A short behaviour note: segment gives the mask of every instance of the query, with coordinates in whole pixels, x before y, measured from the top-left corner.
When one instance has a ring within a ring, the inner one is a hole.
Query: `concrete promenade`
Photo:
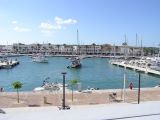
[[[139,104],[131,103],[108,104],[95,105],[71,106],[71,109],[69,110],[60,110],[56,107],[31,107],[13,108],[5,108],[0,110],[5,112],[5,114],[0,113],[0,120],[160,120],[160,111],[159,107],[160,105],[160,101],[153,101],[151,102],[143,102]]]

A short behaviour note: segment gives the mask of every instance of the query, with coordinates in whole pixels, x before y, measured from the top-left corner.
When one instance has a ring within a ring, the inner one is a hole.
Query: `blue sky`
[[[124,41],[124,37],[126,33],[128,44],[131,45],[136,45],[136,33],[138,34],[139,42],[142,37],[144,47],[145,46],[157,46],[160,42],[160,4],[160,0],[0,0],[0,44],[10,44],[19,42],[28,44],[33,43],[43,43],[64,44],[62,43],[71,44],[77,44],[76,35],[77,28],[79,31],[79,39],[81,44],[90,44],[94,43],[99,44],[104,44],[108,43],[112,44],[121,45]]]

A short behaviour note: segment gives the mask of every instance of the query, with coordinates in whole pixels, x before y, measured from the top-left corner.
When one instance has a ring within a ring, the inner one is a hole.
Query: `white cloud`
[[[18,32],[28,32],[32,30],[28,28],[26,28],[16,26],[15,28],[14,26],[14,30]]]
[[[46,36],[48,37],[53,36],[54,32],[50,30],[41,30],[41,34],[42,33]]]
[[[71,19],[71,18],[63,20],[63,19],[59,17],[55,17],[54,20],[54,22],[53,23],[43,22],[40,24],[40,28],[44,29],[53,30],[54,29],[55,30],[59,30],[63,28],[67,28],[64,26],[68,25],[72,25],[77,23],[77,20]]]
[[[10,22],[13,24],[17,24],[19,22],[15,21]]]
[[[52,23],[50,22],[41,22],[39,28],[40,26],[41,32],[42,33],[46,36],[52,36],[54,34],[55,30],[57,30],[66,29],[68,25],[72,25],[77,23],[77,20],[71,19],[71,18],[63,20],[63,19],[59,17],[55,17],[53,22]]]
[[[13,30],[19,32],[27,32],[31,31],[31,29],[23,27],[19,27],[19,25],[17,21],[16,20],[11,22],[13,25]]]
[[[47,23],[43,22],[40,24],[40,28],[47,29],[53,29],[55,27],[51,24],[46,22]]]
[[[77,22],[78,21],[70,18],[65,20],[61,19],[63,18],[55,17],[54,21],[55,21],[56,24],[61,25],[67,25],[76,24]]]

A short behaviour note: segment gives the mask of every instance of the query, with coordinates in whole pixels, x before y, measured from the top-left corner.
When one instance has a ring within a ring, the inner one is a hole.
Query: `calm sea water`
[[[32,62],[31,57],[30,59],[28,56],[18,57],[20,64],[12,69],[0,69],[0,87],[3,87],[5,91],[14,91],[11,86],[11,83],[16,80],[20,80],[23,84],[23,89],[22,87],[21,91],[30,91],[34,89],[36,87],[41,86],[44,79],[48,77],[50,82],[62,82],[62,76],[61,72],[67,72],[66,77],[66,83],[69,83],[70,80],[75,79],[79,80],[81,83],[83,89],[86,89],[87,87],[91,87],[103,89],[122,88],[123,86],[123,81],[124,69],[116,66],[114,66],[108,63],[110,59],[104,58],[90,58],[84,59],[80,62],[82,62],[82,67],[78,69],[68,69],[67,66],[69,65],[70,61],[64,57],[49,57],[49,63],[38,63]],[[150,75],[143,73],[141,75],[141,86],[144,87],[153,87],[160,83],[160,77],[158,76]],[[138,73],[132,70],[126,70],[126,75],[127,79],[126,86],[128,86],[130,82],[133,82],[134,87],[138,87]]]

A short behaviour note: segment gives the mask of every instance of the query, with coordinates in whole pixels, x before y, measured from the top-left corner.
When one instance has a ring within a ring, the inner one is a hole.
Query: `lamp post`
[[[62,105],[62,109],[65,109],[65,78],[66,72],[62,72],[61,74],[63,75],[63,94]]]
[[[159,48],[158,57],[160,57],[160,45],[159,43]]]
[[[141,88],[140,83],[141,75],[140,71],[138,71],[139,75],[138,86],[138,105],[140,102],[140,86]]]

